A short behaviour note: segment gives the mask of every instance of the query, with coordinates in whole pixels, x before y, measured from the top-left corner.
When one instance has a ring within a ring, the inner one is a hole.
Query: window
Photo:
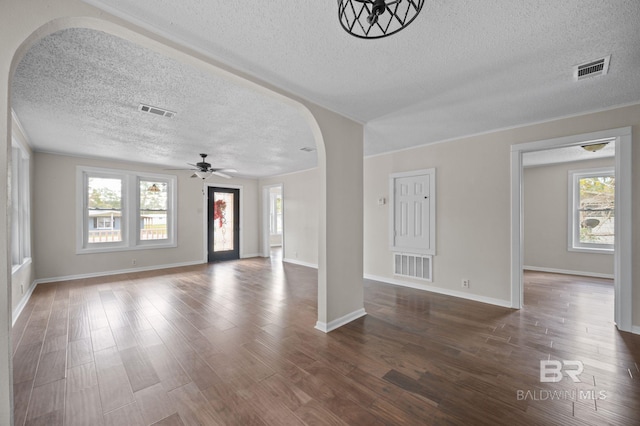
[[[168,214],[168,189],[169,183],[165,180],[149,180],[139,179],[139,206],[140,240],[166,240],[168,236],[167,220]]]
[[[569,172],[570,193],[571,199],[570,205],[569,234],[569,251],[583,251],[612,253],[614,248],[615,208],[615,174],[612,168],[573,171]]]
[[[176,176],[161,175],[119,170],[78,167],[77,172],[78,200],[80,215],[83,219],[79,225],[77,240],[77,253],[129,250],[147,248],[176,247],[176,217],[175,213],[176,199]]]
[[[113,230],[115,221],[113,217],[98,217],[94,218],[94,228],[97,229],[104,229]]]
[[[31,257],[30,206],[29,171],[29,155],[15,139],[12,142],[11,196],[12,209],[11,214],[11,244],[12,269],[15,270],[25,263],[29,262]]]
[[[121,230],[117,229],[113,226],[116,217],[121,217],[122,213],[122,188],[123,182],[122,178],[112,177],[105,174],[87,175],[87,205],[86,216],[92,224],[87,230],[87,245],[98,244],[108,242],[122,242],[122,237]]]
[[[279,193],[270,192],[270,235],[282,235],[282,199]]]

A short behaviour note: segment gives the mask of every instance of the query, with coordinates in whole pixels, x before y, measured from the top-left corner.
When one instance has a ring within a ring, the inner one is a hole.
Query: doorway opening
[[[554,315],[586,323],[597,318],[593,326],[609,326],[614,320],[614,266],[615,190],[615,139],[600,142],[598,149],[586,149],[594,145],[578,145],[524,153],[522,181],[523,191],[523,242],[524,306],[541,306]]]
[[[239,201],[240,197],[240,190],[236,188],[208,187],[207,210],[207,218],[208,237],[207,250],[208,262],[238,259],[240,258],[240,205]]]
[[[523,271],[524,265],[523,225],[524,216],[523,177],[523,158],[525,153],[543,151],[553,148],[583,146],[587,140],[591,143],[606,140],[615,140],[615,198],[616,202],[614,240],[614,320],[619,330],[632,331],[632,283],[631,276],[632,266],[631,262],[632,234],[631,205],[631,150],[632,140],[630,127],[597,132],[513,145],[511,149],[511,182],[512,194],[511,198],[512,276],[512,307],[518,309],[522,308],[524,281]]]
[[[262,253],[263,257],[270,257],[273,259],[282,259],[284,250],[284,210],[283,187],[282,183],[263,187],[263,210],[262,220],[263,224],[262,229]]]

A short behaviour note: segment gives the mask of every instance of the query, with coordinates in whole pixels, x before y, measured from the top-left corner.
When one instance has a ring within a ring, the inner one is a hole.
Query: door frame
[[[270,257],[270,189],[279,187],[282,201],[282,249],[283,257],[284,259],[285,243],[285,232],[284,186],[283,182],[276,184],[272,184],[263,186],[262,197],[262,231],[261,236],[262,240],[261,249],[261,257]]]
[[[588,141],[610,138],[615,138],[615,166],[616,180],[615,195],[616,199],[614,267],[614,319],[619,330],[631,332],[633,328],[632,267],[632,167],[632,127],[624,127],[615,129],[511,145],[511,308],[522,309],[523,301],[523,192],[523,153],[555,148],[581,145]]]
[[[244,196],[243,185],[238,185],[210,182],[205,182],[203,189],[203,239],[202,243],[203,253],[203,262],[208,264],[208,195],[210,187],[216,187],[230,189],[239,189],[239,208],[240,206],[239,216],[239,255],[240,259],[244,258],[243,247],[243,226]]]

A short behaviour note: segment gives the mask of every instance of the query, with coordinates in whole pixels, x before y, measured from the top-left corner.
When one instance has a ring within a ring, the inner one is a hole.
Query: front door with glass
[[[239,215],[240,211],[239,200],[239,189],[214,187],[210,187],[208,191],[208,262],[223,260],[239,259]]]

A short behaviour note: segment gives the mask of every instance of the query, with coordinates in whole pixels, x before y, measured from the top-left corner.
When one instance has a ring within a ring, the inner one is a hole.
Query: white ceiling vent
[[[609,66],[610,58],[610,54],[609,56],[587,63],[575,66],[573,74],[574,74],[574,79],[578,81],[586,78],[598,76],[607,74]]]
[[[139,107],[139,111],[141,111],[147,113],[153,114],[170,118],[173,118],[176,114],[176,112],[174,112],[160,108],[151,106],[150,105],[140,104]]]

